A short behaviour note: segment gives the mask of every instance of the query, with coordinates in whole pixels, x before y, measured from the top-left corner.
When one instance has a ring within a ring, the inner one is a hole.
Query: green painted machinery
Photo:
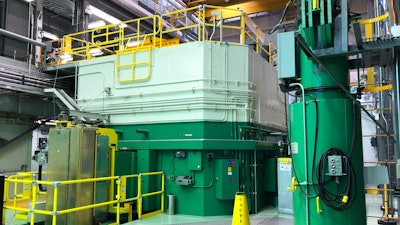
[[[187,123],[142,125],[133,125],[111,126],[120,134],[119,141],[119,148],[117,152],[116,175],[122,169],[134,164],[137,173],[152,171],[164,171],[166,178],[165,187],[166,195],[175,195],[175,213],[202,216],[223,215],[232,214],[234,197],[237,191],[242,191],[246,193],[248,199],[250,211],[254,213],[267,205],[275,205],[277,196],[276,173],[276,158],[279,153],[279,146],[274,142],[258,139],[271,134],[259,128],[253,127],[252,131],[243,130],[246,140],[232,139],[231,126],[236,128],[238,137],[240,133],[240,127],[252,127],[244,124],[237,124],[197,122],[198,123]],[[158,197],[144,199],[143,211],[153,211],[160,208]],[[149,178],[143,182],[142,189],[146,192],[156,191],[159,180]],[[118,154],[130,154],[138,160],[129,162],[129,158],[124,158],[124,163],[118,160]],[[186,137],[183,134],[188,132],[192,133],[190,137]]]
[[[233,213],[233,204],[236,191],[245,192],[248,200],[250,212],[255,213],[268,204],[276,205],[277,192],[276,173],[276,159],[280,152],[279,140],[283,142],[286,128],[284,98],[277,85],[276,69],[260,55],[245,45],[233,45],[224,42],[200,41],[174,46],[137,51],[79,62],[78,87],[78,104],[88,112],[102,114],[108,118],[107,127],[114,129],[119,135],[116,156],[115,175],[161,171],[165,172],[165,196],[175,195],[175,213],[201,216],[228,215]],[[160,209],[159,195],[143,198],[143,212],[150,212]],[[160,181],[151,177],[144,177],[141,188],[144,193],[156,191]],[[148,79],[139,81],[133,80],[118,81],[117,77],[135,73],[135,77],[144,74],[149,75]],[[150,67],[130,66],[117,69],[119,64],[133,61],[148,61]],[[138,190],[128,190],[127,196],[135,196]],[[164,205],[168,205],[167,198]]]
[[[363,175],[360,107],[343,87],[348,88],[348,62],[346,54],[348,45],[347,36],[348,23],[347,12],[347,1],[323,1],[303,0],[296,2],[299,16],[299,33],[283,33],[279,35],[279,57],[288,58],[291,63],[287,64],[280,60],[279,77],[282,82],[281,89],[285,92],[291,92],[295,94],[295,98],[289,107],[289,139],[293,162],[293,176],[292,185],[294,204],[294,225],[328,225],[341,224],[345,225],[360,224],[366,224],[366,214]]]

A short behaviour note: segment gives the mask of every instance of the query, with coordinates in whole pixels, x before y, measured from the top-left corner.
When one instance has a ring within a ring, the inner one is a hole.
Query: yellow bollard
[[[241,192],[237,192],[235,196],[234,207],[232,223],[232,225],[250,225],[249,213],[247,203],[246,197],[245,193]]]

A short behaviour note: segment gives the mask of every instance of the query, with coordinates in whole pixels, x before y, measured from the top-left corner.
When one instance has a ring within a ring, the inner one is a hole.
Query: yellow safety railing
[[[389,17],[389,12],[387,12],[379,16],[374,18],[361,20],[358,20],[359,23],[365,26],[365,36],[364,38],[365,42],[370,42],[374,41],[373,28],[374,23],[376,23],[384,20]],[[393,88],[392,84],[388,84],[375,87],[374,68],[372,67],[369,68],[367,68],[367,78],[366,85],[365,89],[361,90],[364,92],[377,92],[382,91],[389,90]]]
[[[137,203],[138,217],[139,219],[143,219],[151,217],[160,214],[164,212],[164,192],[165,180],[165,176],[163,172],[148,172],[150,173],[145,173],[139,174],[138,185],[138,205]],[[147,193],[142,194],[142,177],[150,176],[154,176],[157,175],[161,175],[161,190],[153,192]],[[154,195],[161,195],[161,205],[160,210],[144,214],[142,210],[143,198],[152,196],[156,196]]]
[[[4,190],[4,201],[12,203],[12,206],[15,207],[17,206],[18,202],[22,202],[31,199],[32,193],[32,185],[28,183],[19,183],[15,182],[13,186],[10,187],[10,183],[6,181],[5,183]],[[20,173],[8,177],[9,180],[13,180],[16,181],[20,180],[25,181],[32,181],[37,179],[37,172],[20,172]],[[19,213],[15,209],[14,212],[15,218],[20,219],[26,220],[27,218],[27,213]],[[43,195],[44,197],[45,192],[43,192],[39,191],[36,200],[39,200],[39,195]],[[12,197],[10,197],[10,191],[12,187]]]
[[[122,52],[144,46],[144,44],[140,44],[147,38],[151,38],[152,40],[156,40],[157,36],[161,29],[161,17],[156,15],[121,22],[120,24],[114,24],[103,26],[80,32],[66,35],[61,39],[57,41],[59,46],[56,50],[49,54],[48,54],[47,58],[53,59],[57,60],[48,61],[46,65],[57,65],[73,61],[89,59],[106,55],[115,54],[118,52]],[[151,33],[143,31],[143,24],[149,24],[153,24],[153,32]],[[133,35],[126,34],[126,30],[134,31]],[[155,48],[157,43],[156,41],[152,42]]]
[[[161,40],[163,40],[163,36],[168,35],[177,36],[185,40],[185,36],[184,32],[191,34],[191,39],[187,39],[187,41],[219,41],[227,42],[231,44],[246,44],[246,40],[251,40],[255,45],[255,50],[260,54],[265,54],[269,62],[276,65],[277,61],[277,47],[261,29],[257,25],[252,19],[241,10],[206,5],[198,6],[171,12],[161,15],[163,28],[160,35]],[[229,18],[238,18],[239,22],[238,25],[224,25],[224,14],[229,14]],[[207,31],[207,27],[212,31]],[[211,18],[209,13],[211,10]]]
[[[241,10],[205,5],[198,6],[174,11],[160,15],[154,15],[122,22],[118,24],[107,25],[89,30],[64,36],[60,41],[61,45],[60,50],[53,53],[57,55],[57,64],[78,60],[89,59],[103,55],[131,53],[135,51],[145,50],[179,44],[181,40],[182,42],[204,41],[221,41],[233,44],[243,44],[250,43],[255,45],[254,50],[265,56],[269,62],[276,66],[277,60],[277,48],[268,37],[245,12]],[[229,20],[238,20],[237,25],[227,25],[225,17]],[[143,28],[149,24],[152,24],[151,31],[145,32]],[[133,78],[128,80],[131,81],[137,80]],[[163,39],[168,36],[170,39]],[[122,83],[126,80],[122,78]]]
[[[141,219],[147,218],[164,212],[164,190],[165,178],[164,173],[160,171],[161,172],[153,172],[129,175],[96,178],[62,181],[43,181],[27,179],[18,179],[14,177],[5,178],[6,186],[13,182],[16,187],[19,184],[27,185],[31,186],[31,208],[25,207],[17,206],[15,197],[12,199],[15,203],[11,206],[5,203],[4,209],[14,210],[20,212],[31,213],[30,221],[30,225],[34,225],[35,221],[35,214],[47,215],[52,217],[51,221],[53,225],[57,225],[57,216],[105,206],[114,206],[116,210],[116,222],[113,224],[120,224],[120,213],[127,212],[125,208],[121,208],[121,204],[137,201],[137,206],[138,218]],[[104,181],[115,182],[117,192],[115,196],[107,201],[66,209],[58,209],[59,193],[60,186],[87,183],[94,183]],[[42,193],[38,189],[38,185],[45,185],[53,187],[52,206],[53,206],[52,210],[44,210],[36,209],[35,207],[38,200],[38,195]],[[154,192],[143,193],[142,184],[142,177],[146,177],[148,176],[161,176],[161,189]],[[161,197],[160,210],[144,214],[142,208],[143,202],[143,198],[156,195],[160,195]],[[130,198],[126,198],[127,183],[127,179],[132,179],[137,177],[137,196]],[[133,220],[130,215],[130,220]],[[6,199],[6,201],[11,199]]]

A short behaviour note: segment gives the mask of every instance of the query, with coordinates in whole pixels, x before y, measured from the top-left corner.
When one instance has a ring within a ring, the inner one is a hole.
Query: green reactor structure
[[[289,140],[293,164],[293,174],[292,187],[294,203],[294,219],[295,225],[340,224],[366,224],[366,216],[363,173],[363,159],[362,155],[360,107],[346,89],[349,87],[349,77],[347,53],[348,43],[347,37],[349,21],[347,1],[321,1],[304,0],[296,2],[298,13],[298,32],[279,33],[279,77],[282,81],[281,90],[285,92],[293,93],[295,100],[289,105],[288,116]]]

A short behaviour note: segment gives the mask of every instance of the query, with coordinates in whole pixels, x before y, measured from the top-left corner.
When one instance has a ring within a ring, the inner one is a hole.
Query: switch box
[[[343,175],[342,164],[342,156],[338,156],[334,155],[332,156],[328,156],[328,163],[329,167],[328,170],[329,176],[341,176]]]
[[[239,191],[239,168],[238,170],[239,165],[237,160],[233,159],[216,159],[215,162],[215,168],[214,166],[215,174],[216,196],[217,199],[224,200],[232,200],[235,198],[235,194]]]
[[[201,171],[203,169],[202,156],[202,152],[200,151],[189,151],[187,155],[187,159],[188,167],[189,170]]]
[[[179,185],[187,186],[192,184],[192,177],[190,176],[178,176],[176,179],[176,184]]]

